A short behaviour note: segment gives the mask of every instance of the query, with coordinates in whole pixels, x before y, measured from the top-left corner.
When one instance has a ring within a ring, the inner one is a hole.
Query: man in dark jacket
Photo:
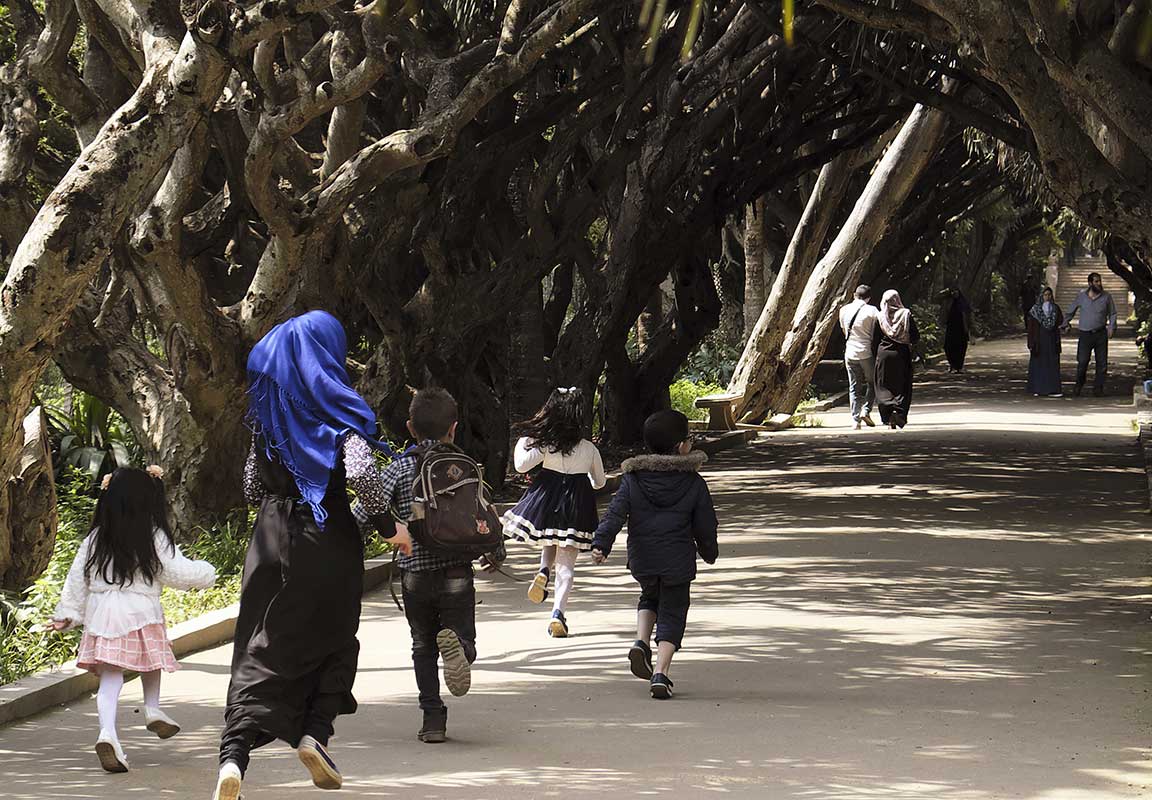
[[[644,424],[644,440],[652,454],[631,458],[622,463],[623,478],[606,514],[596,531],[591,552],[596,563],[605,562],[624,523],[628,524],[628,568],[641,587],[637,618],[637,637],[628,654],[633,675],[649,681],[652,698],[670,699],[673,685],[668,675],[673,655],[681,646],[690,600],[690,584],[696,576],[696,555],[711,565],[718,557],[717,520],[707,484],[697,472],[707,458],[703,452],[693,452],[685,415],[668,409],[651,415]],[[658,651],[655,669],[652,664],[651,640],[654,628]]]

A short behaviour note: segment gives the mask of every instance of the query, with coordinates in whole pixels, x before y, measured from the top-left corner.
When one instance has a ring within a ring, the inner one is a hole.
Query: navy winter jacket
[[[620,486],[597,529],[592,546],[606,555],[610,553],[616,537],[626,522],[628,526],[628,569],[637,577],[660,576],[671,582],[690,581],[696,577],[696,553],[708,563],[714,563],[718,555],[717,520],[707,484],[697,471],[707,458],[703,452],[694,451],[686,455],[643,455],[626,460],[622,465],[623,475]]]

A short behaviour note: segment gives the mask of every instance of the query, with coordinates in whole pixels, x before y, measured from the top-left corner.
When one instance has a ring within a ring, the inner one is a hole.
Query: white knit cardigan
[[[110,583],[100,575],[94,574],[85,580],[84,566],[91,549],[94,534],[90,534],[81,544],[69,572],[53,619],[59,621],[70,620],[71,626],[82,625],[89,634],[109,638],[120,637],[151,624],[164,624],[160,596],[163,585],[178,589],[208,588],[216,582],[216,568],[207,561],[191,560],[185,557],[177,546],[169,544],[166,536],[157,529],[155,536],[155,546],[160,562],[160,571],[154,582],[149,583],[139,574],[123,586]]]

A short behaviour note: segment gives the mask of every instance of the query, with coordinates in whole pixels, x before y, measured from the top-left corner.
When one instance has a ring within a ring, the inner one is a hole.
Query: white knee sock
[[[579,552],[575,547],[559,547],[555,559],[555,588],[554,611],[564,611],[573,585],[574,577],[574,568]]]
[[[101,732],[105,732],[116,738],[116,720],[119,696],[123,686],[124,680],[123,670],[113,668],[104,668],[100,674],[100,684],[97,696],[97,706]]]
[[[145,707],[151,709],[158,710],[160,706],[161,670],[156,670],[140,674],[142,686]]]
[[[550,570],[555,562],[558,548],[554,545],[546,545],[541,548],[540,571]]]

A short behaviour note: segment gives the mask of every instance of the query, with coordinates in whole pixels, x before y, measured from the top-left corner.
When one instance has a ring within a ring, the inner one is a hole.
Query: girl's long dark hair
[[[530,419],[514,426],[515,432],[529,439],[534,447],[566,454],[571,452],[582,439],[585,426],[585,398],[582,389],[573,387],[566,389],[555,389],[538,413]]]
[[[160,559],[156,551],[155,534],[157,528],[164,533],[169,547],[174,551],[174,543],[167,517],[167,505],[162,481],[139,469],[122,467],[113,472],[109,484],[98,499],[91,526],[93,540],[84,570],[85,578],[90,580],[96,574],[109,583],[121,586],[132,583],[137,572],[151,585],[160,571]]]

